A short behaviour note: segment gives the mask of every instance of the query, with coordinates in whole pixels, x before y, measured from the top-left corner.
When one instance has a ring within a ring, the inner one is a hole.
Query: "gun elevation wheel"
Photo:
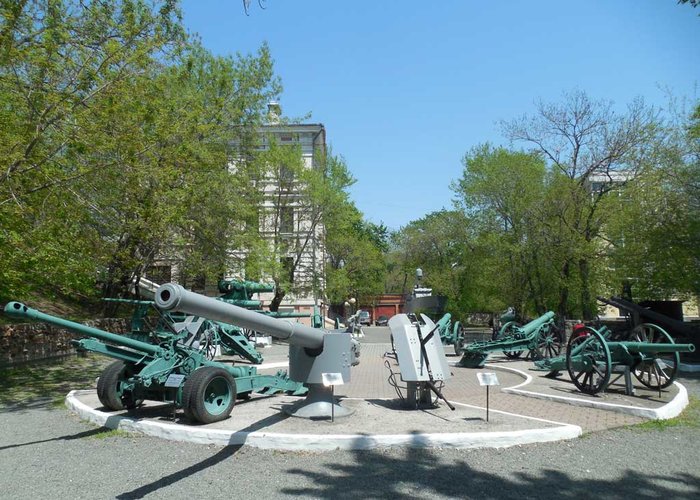
[[[126,391],[127,386],[126,382],[134,373],[133,366],[128,364],[123,361],[115,361],[106,367],[98,379],[97,384],[97,392],[98,398],[104,407],[112,411],[127,409],[132,409],[142,404],[143,400],[134,400],[130,392]]]
[[[567,369],[572,381],[581,392],[593,395],[605,389],[609,382],[611,374],[611,356],[607,345],[603,337],[596,331],[592,329],[587,329],[587,334],[570,338],[567,347],[566,361]]]
[[[661,359],[658,353],[644,354],[643,360],[634,367],[634,375],[642,384],[650,388],[657,389],[662,389],[671,385],[675,379],[680,360],[679,352],[673,353],[664,353],[664,357],[671,358],[672,366]],[[657,325],[651,324],[641,324],[634,329],[631,333],[631,337],[637,342],[665,344],[674,344],[673,340],[667,332]]]
[[[204,366],[194,371],[186,381],[183,387],[183,406],[185,410],[185,415],[193,420],[206,424],[222,420],[229,416],[234,406],[236,397],[236,384],[232,375],[223,368],[208,366]]]

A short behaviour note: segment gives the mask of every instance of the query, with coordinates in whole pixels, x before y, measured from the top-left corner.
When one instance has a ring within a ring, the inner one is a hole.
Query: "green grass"
[[[119,438],[131,438],[136,436],[120,429],[110,429],[104,428],[104,431],[89,436],[90,439],[96,439]]]
[[[635,429],[646,430],[663,430],[677,427],[696,428],[700,428],[700,399],[690,395],[689,400],[689,404],[679,416],[670,419],[662,420],[651,420],[631,427]]]
[[[41,403],[49,407],[59,407],[63,405],[63,401],[68,391],[76,389],[89,389],[95,387],[95,380],[100,374],[106,365],[114,361],[104,356],[94,355],[88,355],[84,357],[76,356],[0,369],[0,378],[3,382],[3,387],[0,393],[0,406],[20,408]]]

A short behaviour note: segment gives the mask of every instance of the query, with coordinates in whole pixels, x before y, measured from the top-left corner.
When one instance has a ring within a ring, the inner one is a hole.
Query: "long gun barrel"
[[[294,345],[315,349],[323,347],[323,331],[298,323],[282,319],[274,318],[208,297],[193,293],[186,290],[180,285],[169,283],[160,287],[156,290],[155,299],[156,304],[161,310],[170,311],[178,311],[214,320],[232,324],[267,334],[280,339],[287,340]]]
[[[249,294],[257,293],[274,292],[274,285],[258,283],[259,282],[247,281],[220,280],[218,284],[219,293],[225,294],[237,291],[241,292],[243,291]]]
[[[658,353],[691,352],[695,351],[695,344],[682,344],[635,342],[608,342],[607,344],[610,350],[623,349],[631,353],[652,354]]]
[[[31,319],[48,323],[64,328],[80,335],[91,337],[110,343],[136,350],[140,352],[155,355],[160,355],[164,350],[159,346],[143,342],[124,336],[108,332],[92,327],[60,318],[44,313],[18,302],[9,302],[4,309],[5,314],[11,317]]]
[[[536,319],[520,327],[520,329],[524,335],[528,336],[530,335],[543,325],[548,322],[555,317],[555,312],[550,311]]]
[[[673,331],[670,333],[676,333],[686,336],[690,336],[697,333],[691,326],[683,322],[644,307],[620,297],[611,297],[608,299],[600,296],[596,298],[601,302],[626,311],[636,313],[645,320],[659,325]]]

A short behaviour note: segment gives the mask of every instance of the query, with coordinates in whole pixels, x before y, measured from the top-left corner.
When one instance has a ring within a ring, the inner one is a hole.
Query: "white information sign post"
[[[477,372],[477,378],[481,386],[486,386],[486,421],[489,422],[489,387],[493,385],[494,386],[498,386],[499,382],[497,378],[496,373],[490,372]]]
[[[334,409],[335,405],[334,392],[334,387],[337,385],[344,385],[344,380],[341,373],[334,373],[336,372],[326,373],[325,372],[320,375],[322,375],[322,379],[323,385],[327,387],[331,387],[332,394],[331,399],[331,422],[334,422]]]

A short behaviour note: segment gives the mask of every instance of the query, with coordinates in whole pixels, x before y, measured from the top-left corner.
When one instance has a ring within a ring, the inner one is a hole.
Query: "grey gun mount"
[[[257,331],[290,342],[289,354],[290,362],[289,375],[292,380],[305,383],[310,388],[305,401],[284,410],[290,415],[312,419],[348,416],[352,411],[334,402],[332,387],[323,386],[323,374],[340,374],[344,383],[348,383],[350,379],[351,366],[358,364],[359,346],[350,333],[317,329],[285,319],[271,317],[186,290],[180,285],[170,283],[160,286],[155,294],[155,303],[158,308],[165,311],[177,311],[239,326]]]
[[[392,341],[401,374],[401,379],[407,383],[407,400],[409,407],[414,408],[432,405],[431,391],[444,401],[451,410],[455,409],[443,395],[436,382],[441,383],[450,378],[451,374],[440,338],[437,325],[427,316],[422,315],[420,320],[413,314],[397,314],[389,320],[388,325],[391,329]]]

